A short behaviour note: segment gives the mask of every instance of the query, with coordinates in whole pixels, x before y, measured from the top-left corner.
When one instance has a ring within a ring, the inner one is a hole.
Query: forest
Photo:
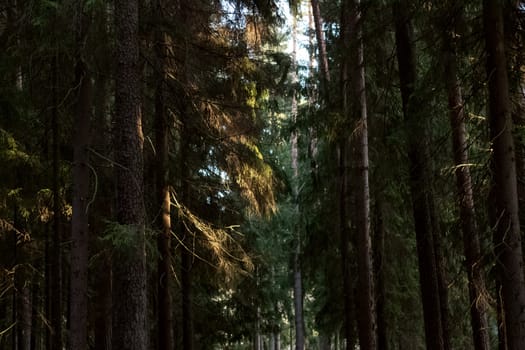
[[[525,2],[520,0],[113,0],[0,0],[0,350],[173,350],[339,350],[472,349],[525,350],[525,273],[521,225],[525,218]]]

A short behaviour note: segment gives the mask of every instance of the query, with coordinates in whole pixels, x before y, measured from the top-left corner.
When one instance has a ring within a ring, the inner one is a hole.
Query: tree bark
[[[324,33],[322,25],[322,19],[320,11],[319,0],[311,0],[312,13],[314,19],[315,33],[318,46],[318,61],[320,61],[322,82],[321,87],[322,96],[325,98],[327,105],[329,105],[329,98],[330,94],[329,91],[330,75],[327,52],[326,47],[326,42],[324,38]]]
[[[493,152],[492,156],[494,173],[492,181],[493,191],[495,195],[495,211],[496,225],[494,234],[495,240],[495,245],[494,249],[497,259],[498,276],[501,282],[502,298],[506,339],[506,343],[509,350],[525,349],[525,285],[518,202],[515,153],[512,131],[513,126],[511,115],[506,57],[504,47],[502,1],[489,1],[485,0],[483,4],[483,14],[487,56],[487,73],[489,93],[489,125]]]
[[[168,143],[168,121],[165,96],[167,72],[167,47],[168,43],[166,34],[158,28],[156,34],[155,46],[158,63],[157,72],[157,85],[155,93],[155,123],[157,160],[156,169],[156,182],[157,204],[160,209],[158,213],[157,224],[158,228],[157,245],[160,255],[158,261],[157,273],[158,309],[158,350],[171,350],[173,346],[173,334],[172,305],[170,289],[171,283],[171,206],[169,186],[168,181],[169,175],[168,154],[169,150]],[[162,1],[158,0],[154,10],[157,14],[157,18],[163,18],[162,9]]]
[[[138,23],[139,7],[138,0],[115,0],[114,14],[115,18],[116,47],[115,98],[114,142],[116,185],[116,216],[119,227],[119,234],[123,235],[120,246],[114,246],[113,283],[113,333],[112,345],[114,350],[145,350],[148,346],[146,279],[145,252],[145,219],[143,199],[143,142],[141,108],[141,75],[139,65],[139,52]]]
[[[448,342],[445,338],[442,316],[443,307],[440,294],[439,268],[435,250],[435,225],[436,217],[432,194],[429,158],[427,122],[418,117],[419,100],[414,93],[416,81],[416,65],[412,32],[406,1],[401,1],[394,5],[396,48],[399,70],[401,96],[403,104],[403,112],[408,128],[408,152],[410,163],[410,187],[412,199],[417,246],[421,290],[425,328],[426,344],[428,350],[443,350]]]
[[[344,39],[347,40],[355,39],[350,51],[346,53],[350,58],[350,63],[352,71],[352,89],[351,93],[353,103],[345,113],[354,126],[351,138],[353,153],[353,166],[352,173],[354,177],[353,193],[355,213],[354,217],[357,242],[357,266],[358,272],[357,301],[358,329],[360,348],[366,350],[372,350],[377,348],[374,284],[372,258],[372,250],[370,232],[370,205],[369,182],[368,136],[366,94],[365,80],[364,53],[362,38],[362,20],[359,0],[347,1],[350,29],[353,35]]]
[[[294,231],[295,231],[295,244],[293,256],[293,289],[294,315],[296,350],[304,350],[305,346],[305,332],[303,302],[303,290],[301,260],[301,211],[299,203],[299,190],[297,184],[299,180],[298,137],[298,131],[295,127],[290,138],[291,148],[291,165],[293,173],[293,193],[295,205],[296,219]],[[297,21],[295,16],[293,20],[292,37],[293,44],[292,63],[293,70],[292,77],[293,84],[297,82],[297,60],[296,56],[297,42]],[[296,92],[294,89],[292,97],[291,116],[293,125],[297,123],[297,101]]]
[[[484,301],[485,283],[481,262],[481,249],[476,218],[471,176],[469,166],[467,135],[464,111],[464,103],[457,71],[456,55],[454,46],[454,31],[445,38],[445,77],[447,89],[449,114],[452,133],[452,141],[458,197],[461,225],[463,233],[463,238],[465,261],[467,272],[469,291],[471,325],[475,350],[488,350],[490,345],[487,318],[487,306]]]
[[[388,350],[387,326],[385,310],[386,294],[385,296],[384,265],[384,245],[386,233],[386,230],[383,217],[383,200],[377,195],[375,199],[374,242],[374,261],[373,259],[374,268],[376,299],[377,334],[377,350]]]
[[[350,200],[350,188],[348,176],[350,146],[348,142],[348,138],[345,134],[339,136],[337,144],[338,180],[338,197],[339,230],[341,242],[341,252],[343,283],[343,298],[344,308],[343,337],[346,344],[346,348],[350,349],[354,347],[355,338],[354,327],[355,316],[354,311],[354,286],[351,265],[350,254],[351,246],[349,218]],[[349,108],[349,93],[348,82],[350,78],[350,63],[347,55],[343,55],[341,64],[340,77],[341,110],[345,113]],[[349,17],[347,13],[347,0],[342,2],[341,13],[341,39],[343,52],[349,51],[348,42],[346,39],[350,37],[351,33],[348,21]]]
[[[70,296],[69,317],[70,327],[69,348],[73,350],[80,349],[87,349],[88,289],[88,261],[89,249],[88,206],[90,175],[90,170],[88,166],[88,149],[90,141],[90,123],[92,98],[91,77],[82,56],[83,54],[81,46],[84,41],[86,31],[82,6],[78,5],[77,41],[78,49],[76,60],[76,84],[78,88],[74,122],[74,136],[73,197],[72,202],[73,212],[71,226],[71,243]]]
[[[51,156],[52,154],[52,177],[53,209],[52,232],[51,243],[49,249],[49,261],[50,265],[49,276],[50,299],[48,299],[50,316],[50,331],[48,335],[48,349],[62,349],[62,267],[61,232],[61,209],[59,187],[60,182],[59,177],[59,150],[60,136],[59,132],[58,91],[58,55],[56,52],[53,56],[51,66],[52,72],[52,91],[51,126],[53,138]]]

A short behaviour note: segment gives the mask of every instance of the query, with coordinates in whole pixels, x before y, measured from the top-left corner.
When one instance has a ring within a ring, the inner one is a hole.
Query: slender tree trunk
[[[413,206],[418,256],[420,281],[425,325],[426,345],[428,350],[443,350],[447,341],[444,336],[442,317],[443,306],[440,299],[440,288],[434,238],[435,214],[431,187],[430,166],[429,161],[427,121],[420,119],[417,110],[420,106],[414,91],[416,80],[416,67],[414,43],[413,44],[411,26],[405,1],[394,4],[395,29],[397,53],[400,81],[400,87],[403,104],[403,111],[408,128],[408,151],[410,163],[410,184]]]
[[[302,271],[301,264],[301,211],[299,203],[298,182],[299,171],[298,156],[298,132],[295,127],[291,136],[291,158],[294,184],[293,189],[295,205],[295,211],[297,215],[297,221],[295,224],[295,247],[293,255],[293,289],[294,311],[296,350],[304,350],[305,346],[305,331],[304,320],[303,297]],[[293,64],[293,75],[292,79],[295,84],[297,82],[296,61],[297,39],[297,24],[296,19],[294,16],[292,29],[293,51],[292,56]],[[297,100],[296,93],[294,90],[292,98],[292,123],[297,124]]]
[[[89,250],[88,207],[90,172],[88,165],[88,149],[90,140],[91,96],[91,77],[82,56],[84,51],[80,47],[84,41],[86,31],[82,6],[78,5],[77,41],[78,49],[76,60],[76,84],[78,91],[74,122],[75,127],[74,144],[73,191],[73,198],[72,203],[73,211],[71,227],[71,258],[70,281],[70,316],[69,346],[71,350],[82,349],[87,349],[88,289],[88,260]]]
[[[386,297],[385,293],[384,256],[384,245],[386,233],[386,230],[384,222],[383,204],[381,196],[376,196],[375,202],[374,243],[374,268],[376,299],[377,332],[377,350],[388,350],[387,326],[385,309]]]
[[[359,0],[352,0],[347,2],[350,28],[353,34],[351,38],[355,39],[355,44],[349,46],[353,49],[346,53],[350,58],[350,63],[352,71],[352,89],[351,94],[353,103],[345,113],[354,124],[351,140],[353,152],[353,167],[352,172],[354,176],[353,195],[355,208],[354,212],[357,243],[357,266],[358,272],[357,301],[358,329],[360,348],[366,350],[377,349],[375,303],[371,240],[370,233],[370,202],[368,173],[369,167],[368,148],[367,111],[366,98],[364,59],[361,24],[361,16]],[[348,37],[343,40],[352,40]]]
[[[187,232],[184,233],[183,241],[185,245],[182,249],[181,273],[182,303],[182,312],[183,323],[182,327],[183,333],[183,350],[192,350],[194,347],[194,335],[193,312],[193,295],[192,276],[193,256],[192,252],[187,250],[186,247],[190,248],[192,245],[190,234]]]
[[[160,208],[157,221],[158,229],[157,244],[159,253],[157,277],[158,303],[158,350],[171,350],[173,346],[173,339],[172,304],[170,291],[171,285],[171,221],[170,194],[168,182],[169,175],[168,154],[168,123],[165,92],[167,63],[167,35],[158,29],[156,35],[156,52],[158,61],[157,84],[155,95],[155,121],[157,161],[156,168],[156,182],[157,204]],[[163,18],[162,9],[162,1],[157,0],[155,10],[158,18]]]
[[[59,132],[58,93],[58,53],[55,53],[52,59],[52,92],[51,125],[53,138],[52,147],[52,181],[53,203],[52,237],[49,251],[50,255],[50,276],[49,281],[50,295],[49,306],[50,316],[50,329],[48,349],[62,349],[62,254],[61,245],[61,207],[60,203],[61,199],[59,191],[59,148],[60,136]]]
[[[490,345],[486,312],[488,307],[484,301],[485,283],[481,263],[481,249],[476,220],[472,183],[469,167],[468,147],[462,93],[457,73],[456,54],[452,43],[453,37],[445,41],[452,44],[445,48],[445,77],[447,85],[449,114],[452,133],[453,148],[460,215],[463,237],[465,261],[469,286],[470,311],[472,332],[475,350],[488,350]]]
[[[111,350],[112,318],[112,268],[111,253],[102,238],[107,218],[114,217],[115,207],[115,200],[114,191],[115,185],[112,173],[107,165],[107,160],[94,154],[93,153],[92,162],[98,177],[97,193],[95,201],[90,207],[93,213],[90,228],[93,238],[92,245],[97,253],[98,257],[95,261],[92,277],[94,292],[94,296],[91,301],[94,315],[94,323],[93,328],[95,349]],[[108,87],[109,67],[101,64],[101,69],[95,77],[93,94],[94,113],[92,126],[92,147],[100,154],[104,155],[108,159],[112,159],[111,130],[111,118],[108,112]],[[106,36],[108,24],[107,4],[97,11],[94,16],[98,19],[94,24],[95,36]],[[95,59],[102,60],[98,55]]]
[[[20,236],[19,233],[24,231],[24,227],[20,218],[18,205],[15,205],[14,212],[13,226],[16,230],[13,234],[13,242],[15,255],[14,264],[14,272],[15,270],[14,283],[13,314],[16,327],[13,333],[13,348],[20,350],[30,350],[31,342],[32,321],[31,312],[32,307],[31,292],[31,271],[29,268],[29,252],[26,245],[30,243],[25,238]]]
[[[193,285],[192,278],[193,256],[194,243],[192,240],[191,232],[186,228],[185,224],[181,222],[179,226],[182,244],[181,251],[181,276],[182,322],[182,332],[183,350],[194,350],[194,334],[193,311]],[[188,131],[188,121],[184,111],[183,113],[183,129],[181,134],[182,172],[182,200],[185,205],[189,206],[190,197],[189,192],[189,166],[187,156],[189,144],[186,135]]]
[[[494,173],[492,186],[495,197],[495,215],[496,221],[495,234],[495,253],[497,258],[498,276],[501,282],[502,299],[506,336],[506,343],[509,350],[525,349],[525,286],[518,203],[516,169],[514,144],[512,134],[512,125],[506,59],[504,45],[502,10],[502,2],[485,0],[483,4],[483,11],[487,56],[487,72],[489,91],[489,117],[490,133],[493,152],[492,156]]]
[[[138,26],[139,5],[137,0],[116,0],[114,9],[116,41],[115,101],[114,140],[116,183],[116,215],[120,228],[120,233],[127,236],[122,245],[114,247],[113,282],[113,335],[112,343],[113,349],[145,350],[148,346],[147,310],[145,251],[145,225],[143,195],[143,142],[141,108],[141,75],[139,65],[139,49]]]
[[[322,19],[320,11],[319,0],[311,0],[312,14],[313,14],[315,30],[316,38],[318,46],[318,61],[320,62],[321,70],[322,81],[321,88],[322,95],[325,99],[327,104],[329,104],[329,100],[330,92],[329,94],[330,75],[327,52],[326,47],[326,43],[324,37],[324,33],[322,25]]]
[[[338,205],[339,217],[339,229],[341,240],[342,263],[343,285],[344,319],[343,325],[344,329],[344,340],[348,349],[353,348],[355,340],[354,327],[355,316],[354,311],[354,286],[350,255],[351,246],[349,218],[350,200],[351,191],[348,176],[350,144],[349,146],[349,139],[345,133],[340,133],[337,145],[337,158],[339,174],[338,173],[339,201]],[[341,109],[344,114],[349,110],[349,96],[350,62],[348,55],[343,55],[341,64],[340,79]],[[342,2],[341,13],[341,46],[344,53],[350,50],[347,39],[351,37],[347,0]]]

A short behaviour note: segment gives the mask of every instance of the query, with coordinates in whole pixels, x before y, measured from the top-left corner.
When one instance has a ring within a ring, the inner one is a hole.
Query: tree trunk
[[[384,265],[384,245],[386,233],[386,230],[383,217],[384,215],[382,198],[376,195],[375,204],[374,241],[374,268],[376,298],[377,333],[377,350],[388,350],[387,327],[385,310],[386,294],[385,296]]]
[[[329,94],[330,73],[329,69],[327,52],[326,47],[326,43],[324,37],[324,33],[322,25],[322,19],[320,11],[319,0],[311,0],[312,14],[313,14],[315,29],[316,38],[318,46],[318,61],[320,62],[322,82],[321,87],[321,92],[326,101],[327,105],[329,104]]]
[[[155,123],[157,160],[156,169],[156,182],[157,204],[160,209],[157,221],[158,230],[157,245],[159,253],[157,277],[158,303],[158,350],[171,350],[173,346],[173,339],[172,304],[170,291],[171,285],[171,221],[170,194],[168,182],[169,175],[168,154],[168,123],[165,91],[166,87],[167,53],[168,42],[165,33],[157,28],[156,37],[156,53],[158,61],[157,84],[155,95]],[[155,9],[158,19],[162,18],[162,2],[158,0]]]
[[[403,105],[403,112],[408,128],[408,152],[410,163],[410,186],[416,235],[421,290],[425,328],[426,344],[428,350],[443,350],[447,341],[444,336],[442,317],[443,306],[440,297],[440,288],[434,238],[434,227],[436,219],[431,187],[431,175],[429,160],[427,121],[420,118],[417,111],[420,106],[417,98],[414,94],[416,79],[416,65],[411,26],[405,1],[402,1],[394,5],[396,48],[398,61],[401,93]]]
[[[180,269],[181,277],[182,324],[182,334],[183,350],[193,350],[194,346],[193,298],[193,284],[192,280],[193,254],[194,244],[191,232],[186,228],[186,224],[182,222],[182,216],[178,225],[179,229],[180,239],[182,243],[181,248],[181,265]],[[187,137],[188,129],[188,117],[185,110],[182,112],[181,151],[181,163],[182,167],[181,182],[182,180],[181,189],[182,201],[184,205],[189,206],[190,197],[189,180],[190,176],[188,158],[189,146]]]
[[[497,222],[494,233],[495,239],[495,245],[494,250],[497,257],[498,276],[501,282],[502,298],[506,336],[506,343],[509,350],[525,349],[525,286],[517,190],[517,185],[514,144],[512,134],[512,126],[509,91],[503,32],[502,5],[500,1],[487,1],[483,2],[483,11],[487,56],[487,72],[489,92],[489,116],[490,134],[493,152],[492,156],[494,173],[492,185],[495,196],[495,215]]]
[[[13,333],[13,349],[22,350],[30,350],[31,342],[32,320],[31,270],[29,267],[29,252],[27,248],[28,241],[19,235],[19,232],[23,232],[24,228],[20,218],[18,205],[15,205],[14,212],[13,225],[16,231],[13,232],[14,264],[13,270],[15,271],[14,280],[14,287],[13,309],[14,321],[16,326]]]
[[[112,299],[111,295],[112,291],[112,285],[111,281],[112,277],[112,267],[110,254],[106,251],[102,251],[100,254],[100,260],[96,267],[96,282],[95,286],[96,294],[94,334],[95,338],[95,349],[108,350],[112,348],[111,345],[112,311]]]
[[[343,275],[343,299],[344,307],[343,338],[346,343],[346,348],[353,349],[355,340],[354,327],[355,316],[354,311],[354,286],[351,265],[350,254],[351,246],[349,218],[350,200],[350,186],[348,176],[350,146],[346,135],[343,132],[339,137],[337,144],[338,180],[338,197],[339,230],[341,242],[342,273]],[[350,62],[347,55],[344,55],[341,63],[340,78],[341,110],[345,113],[349,108],[349,90],[350,68]],[[348,21],[349,17],[347,13],[348,8],[346,0],[342,3],[341,14],[341,39],[343,52],[349,51],[347,38],[350,38],[351,33]]]
[[[80,349],[87,349],[88,289],[88,261],[89,249],[88,206],[90,175],[90,170],[88,166],[88,150],[90,139],[91,96],[92,84],[90,75],[82,56],[83,54],[81,46],[85,38],[85,32],[82,6],[78,5],[77,41],[78,49],[76,60],[76,85],[78,89],[74,122],[75,127],[74,142],[73,195],[72,203],[73,211],[71,226],[71,245],[70,294],[70,315],[69,348],[73,350]]]
[[[344,112],[346,116],[354,125],[351,140],[353,153],[352,170],[354,186],[352,186],[354,202],[354,213],[357,244],[357,261],[358,279],[356,303],[357,302],[358,329],[360,348],[366,350],[377,349],[376,332],[375,303],[371,240],[370,233],[370,212],[368,143],[366,92],[365,83],[364,54],[362,38],[362,20],[359,0],[351,0],[345,4],[348,8],[345,14],[349,16],[348,21],[352,35],[344,38],[345,42],[355,39],[355,44],[345,43],[344,46],[352,48],[345,54],[350,56],[349,62],[352,73],[352,86],[350,94],[353,102]]]
[[[52,60],[52,91],[51,126],[53,138],[52,149],[52,181],[53,203],[52,237],[49,249],[49,261],[50,265],[49,276],[49,293],[50,331],[47,345],[49,350],[58,349],[62,349],[62,265],[61,234],[61,211],[59,187],[59,147],[60,137],[59,133],[58,90],[58,55],[56,52]]]
[[[109,68],[106,63],[95,76],[93,101],[94,107],[94,113],[92,127],[92,147],[99,153],[105,156],[105,158],[94,155],[91,163],[96,170],[98,181],[98,189],[96,198],[90,209],[93,213],[90,228],[92,239],[92,244],[98,257],[95,262],[92,277],[94,292],[94,296],[91,300],[94,316],[94,324],[93,328],[95,349],[107,350],[111,349],[112,319],[112,268],[111,253],[107,248],[107,244],[102,240],[107,218],[113,217],[115,211],[114,180],[106,159],[112,159],[111,130],[111,120],[108,109],[108,79],[110,75]],[[94,36],[108,36],[108,10],[106,5],[99,9],[94,15],[98,20],[93,25],[95,32]],[[103,59],[96,55],[97,62]]]
[[[469,166],[468,147],[462,94],[457,72],[456,55],[453,41],[453,37],[448,36],[445,40],[446,45],[445,50],[445,77],[448,95],[448,104],[452,136],[453,151],[454,157],[461,225],[463,233],[464,253],[468,279],[471,323],[475,350],[488,350],[490,345],[486,312],[488,307],[484,301],[485,283],[481,263],[481,249],[476,220],[472,183]]]
[[[296,218],[295,229],[295,247],[293,255],[293,289],[294,315],[296,350],[304,350],[305,344],[305,337],[303,299],[302,271],[301,264],[301,211],[299,203],[298,182],[299,171],[298,154],[298,132],[295,127],[291,136],[291,163],[293,174],[293,193],[295,205]],[[292,67],[293,67],[292,78],[293,83],[297,82],[296,62],[297,36],[297,22],[294,15],[292,33],[293,48]],[[297,124],[297,102],[296,91],[294,90],[292,97],[291,115],[293,124]]]
[[[112,343],[113,349],[145,350],[148,346],[147,310],[145,251],[145,226],[143,195],[143,141],[141,111],[141,75],[139,67],[139,49],[138,26],[139,5],[137,0],[116,0],[114,12],[115,20],[116,45],[115,100],[114,141],[116,184],[116,212],[119,234],[123,235],[114,248],[113,281],[113,336]]]

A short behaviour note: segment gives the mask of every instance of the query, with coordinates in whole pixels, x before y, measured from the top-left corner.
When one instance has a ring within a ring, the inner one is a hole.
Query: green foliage
[[[136,251],[146,249],[148,258],[149,257],[155,258],[156,247],[151,241],[147,240],[144,227],[128,224],[121,224],[117,222],[107,221],[105,230],[100,239],[112,247],[112,251],[120,258],[132,258],[136,255]]]

